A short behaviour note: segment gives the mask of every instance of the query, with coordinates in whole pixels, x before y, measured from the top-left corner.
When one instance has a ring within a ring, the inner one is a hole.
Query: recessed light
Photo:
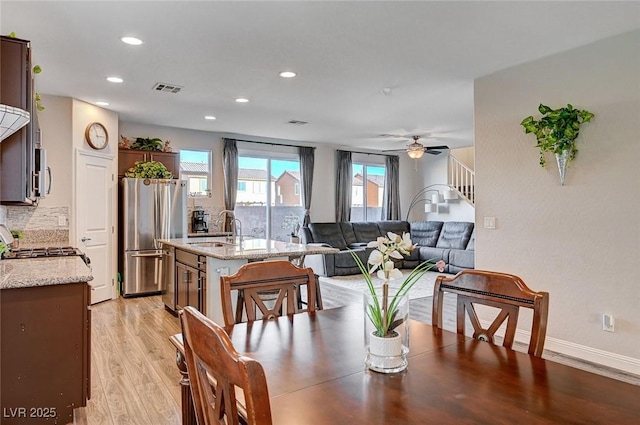
[[[114,83],[122,83],[123,81],[123,79],[119,77],[107,77],[107,81]]]
[[[102,101],[96,101],[95,104],[99,106],[108,106],[109,104],[108,102]]]
[[[143,41],[135,37],[127,36],[121,38],[121,41],[126,44],[133,45],[139,45],[143,44]]]
[[[248,103],[249,101],[249,99],[245,98],[236,98],[235,101],[239,103]]]
[[[206,120],[216,120],[216,117],[215,116],[208,115],[204,117]]]
[[[297,75],[295,72],[289,71],[284,71],[280,73],[279,76],[283,78],[292,78],[296,76]]]

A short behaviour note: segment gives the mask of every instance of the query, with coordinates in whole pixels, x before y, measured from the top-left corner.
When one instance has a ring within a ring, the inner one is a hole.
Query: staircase
[[[448,175],[448,184],[457,190],[460,196],[462,197],[473,206],[475,206],[475,172],[472,170],[453,156],[449,154]]]

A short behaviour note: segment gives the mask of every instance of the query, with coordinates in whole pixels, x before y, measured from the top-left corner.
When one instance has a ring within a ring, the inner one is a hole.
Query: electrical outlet
[[[484,228],[487,229],[495,229],[496,227],[496,218],[494,217],[484,217]]]
[[[58,226],[65,226],[66,224],[66,217],[61,215],[59,216],[58,217]]]
[[[603,314],[602,319],[602,330],[610,332],[614,332],[615,322],[613,315],[607,314]]]

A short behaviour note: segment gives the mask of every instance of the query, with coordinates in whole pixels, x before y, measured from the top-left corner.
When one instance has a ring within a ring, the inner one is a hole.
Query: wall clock
[[[104,125],[98,122],[93,122],[86,127],[85,134],[85,138],[88,144],[94,149],[100,150],[106,148],[108,144],[108,134],[106,129]]]

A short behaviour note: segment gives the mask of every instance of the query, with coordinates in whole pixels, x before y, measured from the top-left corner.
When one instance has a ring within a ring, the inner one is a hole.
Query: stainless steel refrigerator
[[[161,293],[162,288],[162,269],[163,251],[157,239],[180,238],[187,235],[187,215],[186,206],[187,192],[186,181],[132,178],[123,178],[121,182],[119,202],[120,202],[120,254],[119,269],[121,273],[121,294],[126,297]]]

